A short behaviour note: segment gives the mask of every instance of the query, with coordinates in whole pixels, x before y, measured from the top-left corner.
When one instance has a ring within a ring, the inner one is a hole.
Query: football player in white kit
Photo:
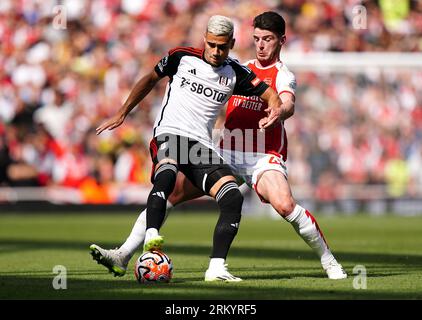
[[[230,97],[234,94],[245,96],[258,96],[268,103],[268,108],[263,117],[256,122],[261,129],[269,128],[283,118],[283,111],[281,101],[278,95],[272,88],[262,81],[248,68],[227,56],[234,45],[232,21],[225,16],[212,16],[209,21],[204,39],[205,49],[181,47],[170,50],[168,55],[161,60],[151,72],[138,81],[127,100],[114,117],[105,122],[97,128],[97,135],[106,129],[111,130],[121,125],[127,115],[151,90],[159,80],[166,76],[170,78],[168,82],[161,109],[155,121],[153,138],[150,145],[150,149],[153,165],[151,179],[153,186],[147,201],[146,229],[144,247],[144,251],[162,249],[163,238],[158,232],[165,218],[167,199],[174,189],[178,172],[182,172],[196,188],[216,199],[220,209],[220,216],[214,231],[212,252],[209,267],[205,274],[205,281],[223,281],[234,282],[242,280],[230,274],[225,263],[229,249],[239,227],[243,197],[239,190],[231,169],[214,149],[211,135],[216,119]],[[100,247],[91,244],[91,255],[100,262],[105,259]]]
[[[229,101],[226,114],[225,127],[229,133],[221,140],[219,152],[230,166],[237,177],[254,189],[262,201],[270,203],[281,216],[292,225],[298,234],[314,251],[319,257],[323,268],[330,279],[345,279],[347,275],[330,250],[320,229],[313,215],[294,201],[287,179],[287,169],[285,163],[287,156],[287,136],[282,121],[263,133],[256,121],[265,115],[266,103],[258,97],[234,96]],[[254,18],[254,40],[256,52],[256,59],[248,61],[246,65],[250,68],[263,80],[277,91],[281,98],[285,112],[284,120],[294,113],[294,109],[296,82],[294,76],[280,60],[280,50],[286,40],[284,19],[275,12],[265,12]],[[141,244],[145,235],[145,210],[140,215],[125,243],[118,250],[107,250],[100,248],[103,257],[102,263],[116,275],[120,276],[124,274],[130,258]],[[203,192],[195,187],[183,175],[179,174],[175,189],[168,199],[167,207],[170,208],[182,202],[202,196]],[[248,137],[247,130],[253,133],[239,145],[231,139],[234,130],[242,130],[244,138]]]

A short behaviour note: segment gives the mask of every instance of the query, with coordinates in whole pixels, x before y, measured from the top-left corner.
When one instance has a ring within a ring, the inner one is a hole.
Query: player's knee
[[[150,195],[156,195],[166,200],[173,190],[175,186],[178,169],[177,166],[171,163],[167,163],[160,166],[157,170],[154,177],[154,185]]]
[[[237,184],[232,181],[224,183],[216,195],[216,200],[222,212],[229,212],[232,218],[232,221],[236,222],[240,221],[242,205],[243,205],[243,196],[238,188]]]
[[[279,214],[280,215],[284,217],[290,214],[294,209],[296,204],[292,196],[281,196],[283,197],[278,197],[270,202],[273,207]]]

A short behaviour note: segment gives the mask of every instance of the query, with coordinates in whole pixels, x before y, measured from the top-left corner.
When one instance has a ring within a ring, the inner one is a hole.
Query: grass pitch
[[[396,217],[392,216],[374,217],[365,215],[349,216],[316,216],[332,250],[349,275],[347,279],[334,281],[327,279],[316,256],[296,234],[289,224],[281,220],[260,219],[244,217],[238,235],[233,244],[227,262],[232,273],[244,279],[242,283],[210,283],[202,281],[208,264],[213,230],[218,217],[216,213],[189,213],[173,212],[162,229],[162,234],[165,238],[165,252],[173,259],[174,275],[171,284],[141,285],[136,282],[133,272],[135,258],[130,262],[128,272],[123,278],[115,278],[102,266],[95,263],[89,254],[89,244],[95,243],[107,248],[114,248],[124,241],[137,217],[136,213],[119,213],[111,214],[76,213],[72,214],[0,214],[0,299],[260,299],[270,300],[279,299],[422,299],[422,217]],[[67,290],[57,290],[53,289],[53,279],[57,274],[52,269],[57,265],[65,266],[67,273]],[[355,289],[354,285],[364,285],[363,281],[353,269],[358,265],[365,266],[367,275],[366,289]]]

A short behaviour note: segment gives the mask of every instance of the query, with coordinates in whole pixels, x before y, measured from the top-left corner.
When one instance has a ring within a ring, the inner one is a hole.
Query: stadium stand
[[[252,17],[265,10],[277,10],[285,17],[288,25],[287,44],[283,50],[287,63],[297,76],[298,87],[296,115],[287,121],[289,140],[289,171],[292,184],[302,198],[314,197],[323,202],[355,197],[422,198],[422,68],[411,68],[421,62],[422,40],[422,1],[402,0],[396,10],[391,9],[391,0],[369,1],[284,0],[280,6],[277,1],[159,0],[132,1],[128,0],[71,0],[67,1],[1,0],[0,9],[0,185],[4,189],[0,201],[10,201],[10,187],[55,187],[75,191],[58,197],[56,201],[90,203],[125,203],[141,199],[142,190],[149,189],[150,159],[148,149],[155,115],[165,83],[152,93],[116,132],[95,136],[95,127],[118,108],[139,76],[156,64],[164,52],[173,47],[183,45],[201,46],[204,21],[211,15],[218,13],[230,16],[235,20],[236,38],[235,57],[244,62],[253,57],[251,30]],[[365,29],[353,29],[353,9],[364,6],[368,19]],[[324,67],[340,62],[329,70],[303,64],[317,61],[317,55],[337,53]],[[384,65],[355,68],[363,52],[374,54],[373,61],[385,61]],[[55,28],[53,21],[59,13],[52,11],[59,4],[66,15],[65,29]],[[394,60],[396,64],[404,60],[408,67],[388,67],[388,55],[380,59],[381,52],[398,54]],[[295,57],[310,54],[314,57],[295,64]]]

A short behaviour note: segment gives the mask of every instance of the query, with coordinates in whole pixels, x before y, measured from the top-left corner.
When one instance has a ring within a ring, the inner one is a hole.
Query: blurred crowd
[[[160,105],[166,81],[162,81],[117,130],[96,136],[95,128],[120,107],[137,79],[151,69],[168,50],[177,46],[202,46],[202,37],[208,18],[214,14],[226,15],[234,19],[236,44],[231,56],[243,61],[253,58],[252,18],[265,10],[276,10],[285,17],[287,25],[287,43],[282,52],[363,52],[367,51],[422,52],[422,1],[404,0],[363,1],[359,0],[253,0],[249,1],[215,0],[0,0],[0,186],[64,186],[80,189],[86,203],[108,203],[117,201],[115,190],[126,184],[149,184],[151,164],[148,147],[155,117]],[[356,74],[296,72],[298,84],[296,115],[286,123],[289,136],[289,170],[291,182],[295,185],[312,188],[319,199],[328,200],[336,198],[337,184],[387,184],[391,196],[418,195],[422,190],[422,71],[414,70]]]
[[[297,110],[294,116],[286,122],[289,138],[289,178],[293,184],[315,189],[319,200],[331,201],[339,196],[342,191],[341,183],[360,186],[369,185],[386,185],[387,196],[396,197],[408,196],[422,197],[422,70],[414,71],[389,71],[382,72],[368,72],[355,75],[348,75],[337,73],[324,74],[302,73],[298,74]],[[372,194],[366,194],[370,199]]]

